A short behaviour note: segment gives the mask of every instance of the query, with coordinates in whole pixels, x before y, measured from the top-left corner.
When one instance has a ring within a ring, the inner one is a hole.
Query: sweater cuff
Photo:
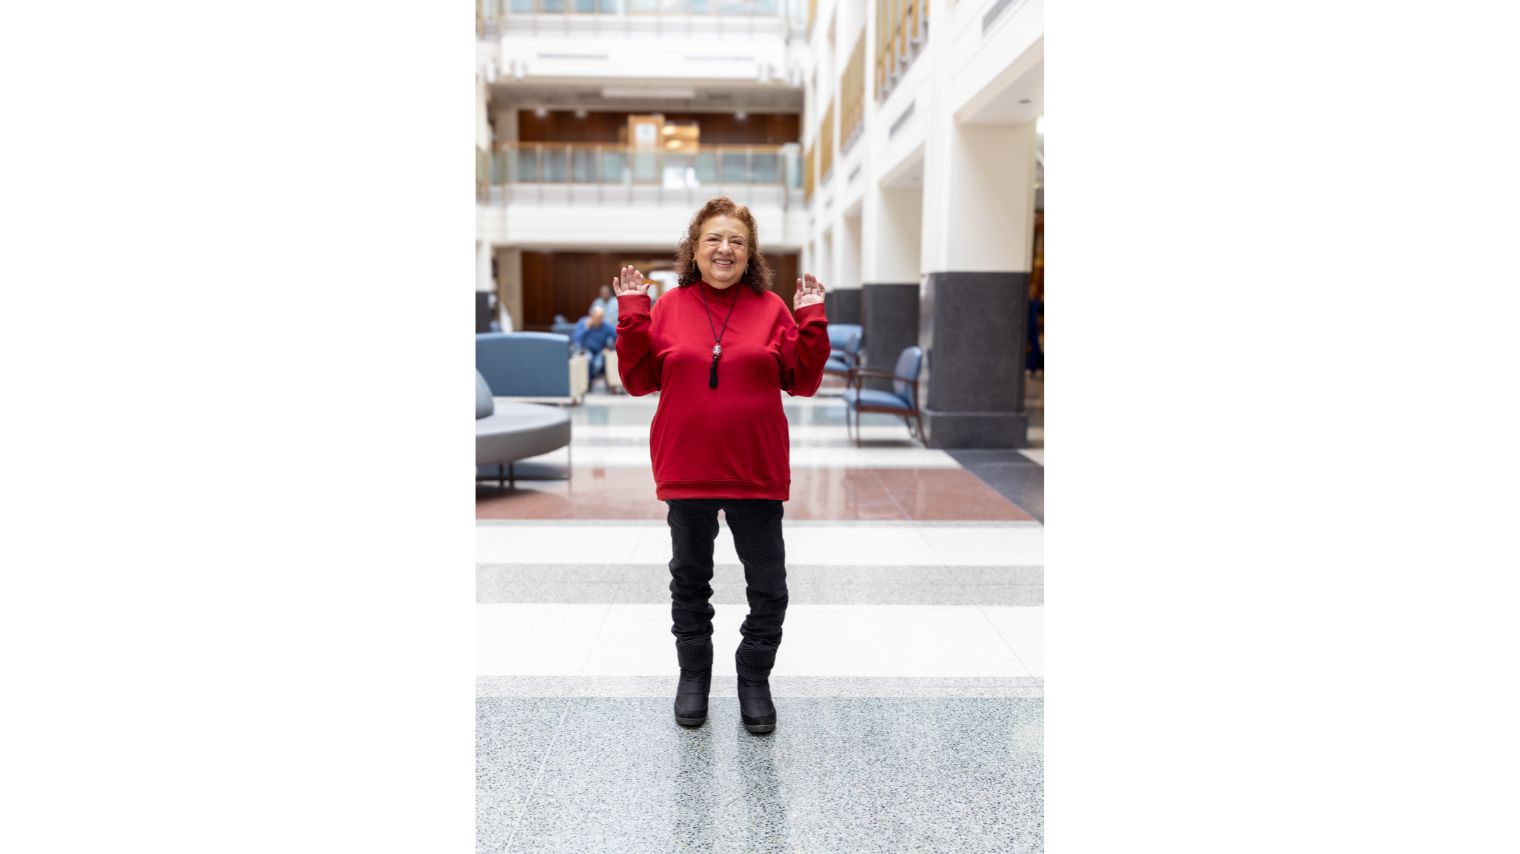
[[[795,315],[799,324],[806,320],[812,320],[816,319],[828,322],[825,313],[825,306],[822,302],[807,306],[805,306],[795,311]]]
[[[652,302],[647,294],[640,293],[621,294],[617,297],[618,303],[618,309],[620,316],[624,312],[650,314]]]

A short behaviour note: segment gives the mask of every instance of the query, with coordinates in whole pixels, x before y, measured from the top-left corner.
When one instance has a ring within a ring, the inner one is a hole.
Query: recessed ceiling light
[[[584,119],[587,115],[587,111],[582,108],[575,110],[575,114],[576,118],[580,119]]]
[[[545,118],[547,115],[547,111],[544,107],[536,108],[534,112],[536,117],[541,118]]]
[[[747,113],[744,111],[738,111],[736,114],[736,120],[743,121],[747,119]]]

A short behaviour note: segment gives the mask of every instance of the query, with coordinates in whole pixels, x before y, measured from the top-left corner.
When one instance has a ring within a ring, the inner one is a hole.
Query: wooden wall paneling
[[[799,259],[797,253],[767,253],[766,256],[774,273],[773,286],[773,291],[780,296],[788,307],[792,306],[796,288],[796,278],[801,275],[798,269]],[[825,282],[826,287],[830,284]]]
[[[665,113],[666,122],[673,123],[696,122],[700,128],[700,142],[706,145],[780,145],[800,141],[800,117],[796,114],[764,113],[749,113],[744,121],[739,121],[733,113]],[[577,118],[573,111],[551,111],[541,119],[533,110],[520,110],[518,118],[519,142],[554,142],[596,144],[626,144],[627,116],[643,113],[615,112],[588,112],[584,118]]]

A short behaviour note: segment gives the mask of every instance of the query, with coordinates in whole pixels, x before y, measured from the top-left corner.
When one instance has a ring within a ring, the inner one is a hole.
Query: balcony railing
[[[816,143],[807,148],[804,156],[803,163],[804,178],[803,183],[803,194],[805,200],[811,200],[816,184]]]
[[[672,16],[705,17],[715,16],[776,18],[783,14],[782,0],[477,0],[477,31],[481,34],[495,34],[500,31],[502,21],[509,16],[538,15],[603,16]]]
[[[821,185],[827,182],[832,173],[833,160],[835,149],[834,122],[835,110],[835,103],[831,100],[820,123],[815,141],[818,154],[818,183]]]
[[[535,187],[642,188],[658,190],[696,190],[704,188],[745,186],[776,188],[784,198],[802,193],[803,173],[799,146],[703,146],[694,151],[641,150],[618,144],[511,143],[490,152],[478,152],[478,164],[484,155],[487,188],[480,196],[482,201],[504,201],[516,191],[534,192]]]
[[[876,26],[877,30],[877,53],[875,66],[876,96],[878,102],[886,98],[919,54],[928,36],[928,0],[883,0],[877,4]]]
[[[865,67],[864,63],[865,33],[856,40],[848,63],[841,77],[839,88],[840,111],[839,150],[841,154],[848,152],[862,132],[865,91]]]

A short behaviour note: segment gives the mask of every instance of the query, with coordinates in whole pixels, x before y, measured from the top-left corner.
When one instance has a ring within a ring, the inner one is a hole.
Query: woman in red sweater
[[[744,569],[749,610],[736,656],[742,723],[751,734],[772,732],[776,716],[768,685],[788,601],[781,519],[790,484],[788,427],[780,392],[811,397],[820,385],[829,350],[822,284],[809,273],[797,282],[793,313],[771,289],[773,275],[760,249],[755,221],[748,209],[720,196],[698,210],[676,252],[680,287],[668,292],[652,307],[641,272],[625,266],[612,284],[620,305],[616,347],[623,386],[631,396],[661,392],[649,437],[657,497],[667,503],[674,558],[670,561],[673,627],[680,672],[674,714],[681,725],[701,725],[706,716],[713,653],[711,587],[718,510],[723,511]]]

